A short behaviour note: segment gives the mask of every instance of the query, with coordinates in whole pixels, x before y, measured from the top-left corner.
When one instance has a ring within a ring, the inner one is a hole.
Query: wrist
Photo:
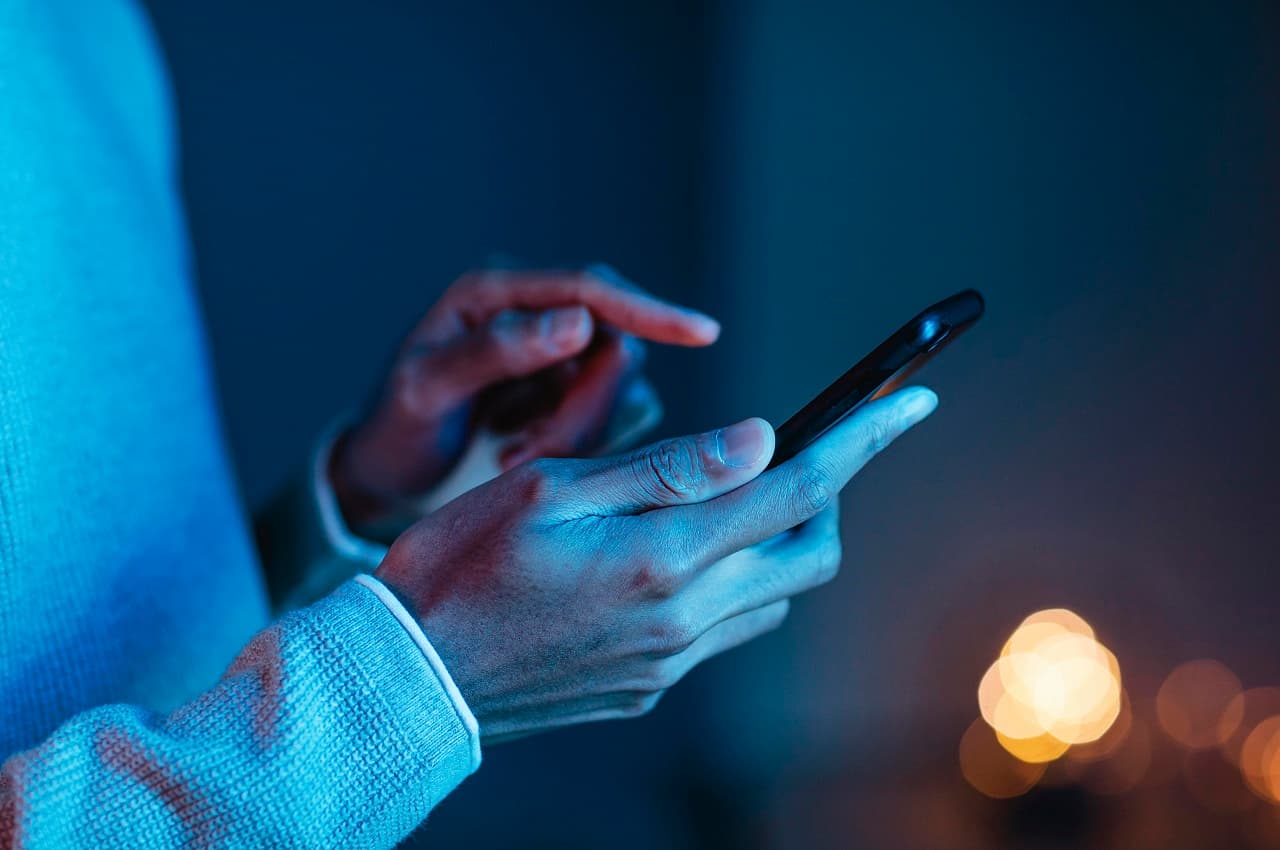
[[[351,432],[345,432],[336,439],[332,447],[325,472],[340,510],[349,525],[353,526],[364,523],[376,517],[385,510],[384,501],[358,483],[351,470],[349,461],[351,440]]]
[[[361,536],[388,544],[413,522],[413,512],[405,507],[400,500],[368,484],[359,472],[354,445],[355,436],[349,430],[335,440],[329,456],[325,473],[343,520],[351,530]]]

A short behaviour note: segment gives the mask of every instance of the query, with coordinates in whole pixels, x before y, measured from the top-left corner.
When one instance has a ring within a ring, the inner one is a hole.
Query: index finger
[[[648,294],[602,267],[593,267],[583,271],[482,271],[466,275],[446,292],[439,304],[455,312],[474,328],[505,309],[539,309],[581,305],[586,307],[598,318],[624,332],[656,342],[689,346],[702,346],[712,343],[719,335],[719,323],[703,313],[673,304]]]

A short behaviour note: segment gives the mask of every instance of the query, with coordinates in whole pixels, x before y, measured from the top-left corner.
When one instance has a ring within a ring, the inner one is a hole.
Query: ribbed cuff
[[[352,580],[369,589],[387,608],[402,626],[420,650],[450,699],[458,718],[467,730],[471,742],[472,772],[478,767],[481,760],[480,737],[478,723],[444,664],[418,623],[395,595],[382,582],[372,575],[360,574]]]
[[[369,708],[385,716],[399,741],[382,742],[378,750],[388,754],[403,747],[425,766],[431,806],[436,804],[476,769],[481,761],[477,723],[424,635],[420,644],[396,611],[407,614],[377,580],[363,576],[346,583],[322,601],[305,610],[318,620],[329,641],[341,647],[367,683]],[[386,602],[378,588],[392,598],[396,607]]]
[[[337,565],[330,575],[330,580],[343,580],[354,570],[377,568],[386,554],[386,547],[358,537],[347,526],[340,510],[328,476],[329,461],[332,449],[343,426],[340,422],[331,427],[321,439],[312,464],[310,489],[314,499],[315,512],[326,541],[337,557],[329,563]],[[450,699],[455,713],[465,728],[470,740],[472,772],[481,762],[480,738],[478,723],[444,664],[417,622],[393,593],[376,578],[366,572],[358,572],[352,579],[373,593],[396,619],[420,651]]]

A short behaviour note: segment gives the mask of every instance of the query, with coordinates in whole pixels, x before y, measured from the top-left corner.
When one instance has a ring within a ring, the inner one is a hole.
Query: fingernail
[[[932,413],[938,405],[938,398],[935,393],[926,388],[920,388],[911,392],[902,402],[902,411],[904,416],[912,420],[913,424],[922,420]]]
[[[559,309],[550,311],[543,316],[544,328],[546,335],[559,343],[566,344],[580,340],[587,315],[585,308],[579,307]]]
[[[717,448],[720,459],[724,465],[732,467],[746,467],[757,461],[763,452],[765,441],[762,429],[759,422],[755,420],[748,420],[722,429],[717,434]]]

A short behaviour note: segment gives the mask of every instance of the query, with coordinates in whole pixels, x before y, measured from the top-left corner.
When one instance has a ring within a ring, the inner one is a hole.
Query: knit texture
[[[400,623],[367,587],[351,584],[274,624],[219,429],[197,307],[192,296],[181,206],[174,188],[175,158],[168,93],[158,56],[140,13],[122,0],[0,0],[0,762],[0,846],[392,846],[474,767],[469,735],[438,676]]]
[[[472,755],[466,730],[424,657],[401,626],[370,591],[352,581],[312,607],[293,612],[252,640],[216,687],[164,717],[137,706],[111,705],[79,713],[42,744],[7,761],[0,784],[0,832],[18,847],[183,847],[238,846],[305,847],[389,847],[409,833],[471,769]]]

